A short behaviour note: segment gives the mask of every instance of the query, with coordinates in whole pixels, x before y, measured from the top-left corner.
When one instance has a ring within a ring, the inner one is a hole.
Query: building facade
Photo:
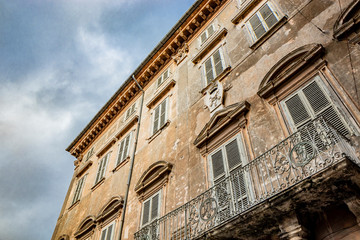
[[[360,239],[360,166],[359,153],[360,139],[360,0],[198,0],[193,5],[110,99],[67,149],[76,158],[73,177],[53,234],[52,240],[182,239]]]

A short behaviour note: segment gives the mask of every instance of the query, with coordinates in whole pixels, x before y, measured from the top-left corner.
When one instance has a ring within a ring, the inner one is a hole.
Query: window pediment
[[[104,220],[109,218],[116,214],[123,206],[123,198],[118,196],[114,196],[116,197],[112,197],[104,206],[101,210],[99,215],[97,216],[96,221],[99,222],[103,222]]]
[[[313,62],[321,57],[324,52],[324,47],[320,44],[310,44],[296,49],[284,57],[274,65],[266,75],[259,86],[258,93],[259,96],[265,98],[271,95],[277,88],[281,86],[287,81],[298,74],[300,70],[306,67]]]
[[[159,161],[149,166],[149,167],[142,175],[138,181],[135,187],[135,192],[139,195],[143,195],[145,191],[146,193],[151,187],[151,186],[159,184],[161,186],[167,182],[169,173],[171,172],[173,166],[171,163],[164,161]],[[158,190],[157,187],[154,191]]]
[[[341,40],[345,39],[348,36],[360,28],[360,0],[355,0],[341,13],[334,25],[334,38]]]
[[[74,235],[77,239],[92,231],[96,226],[96,220],[95,216],[91,215],[87,217],[80,223],[80,224],[77,231],[76,231]]]
[[[250,104],[246,101],[243,102],[235,103],[217,112],[211,117],[209,121],[201,131],[195,140],[194,145],[200,148],[207,142],[220,132],[223,129],[228,126],[233,122],[237,122],[236,127],[243,127],[246,123],[245,114],[250,110]]]

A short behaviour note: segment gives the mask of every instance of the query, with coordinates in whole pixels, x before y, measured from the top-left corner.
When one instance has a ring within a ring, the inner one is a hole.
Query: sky
[[[0,162],[0,240],[50,240],[74,170],[74,159],[65,149],[157,44],[196,0],[0,0]]]

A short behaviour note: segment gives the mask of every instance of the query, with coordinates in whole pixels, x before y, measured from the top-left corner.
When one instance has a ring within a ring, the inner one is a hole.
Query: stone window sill
[[[217,81],[221,82],[230,72],[231,68],[231,66],[229,66],[225,68],[221,74],[220,74],[205,87],[199,92],[202,93],[204,95],[205,93],[209,88],[212,84],[213,83]]]
[[[103,185],[101,184],[105,181],[105,177],[103,177],[100,181],[95,184],[91,189],[93,191],[99,187],[101,185]]]
[[[250,47],[253,50],[255,50],[261,45],[268,39],[278,30],[287,22],[288,17],[286,15],[284,16],[262,36],[255,41]]]
[[[169,120],[167,120],[164,125],[163,125],[154,133],[147,139],[149,143],[155,139],[158,135],[160,135],[163,130],[168,126],[169,126],[171,121]]]
[[[117,165],[112,171],[114,173],[117,171],[128,162],[129,162],[130,158],[130,156],[128,156],[128,157]]]
[[[68,208],[69,211],[73,209],[74,207],[75,209],[75,205],[76,206],[80,203],[80,199],[76,201]]]

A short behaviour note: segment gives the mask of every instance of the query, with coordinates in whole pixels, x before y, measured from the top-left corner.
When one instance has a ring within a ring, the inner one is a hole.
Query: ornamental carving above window
[[[350,43],[356,44],[360,44],[360,0],[354,0],[340,15],[335,23],[334,28],[334,38],[338,40],[346,40],[346,39],[350,41]]]

